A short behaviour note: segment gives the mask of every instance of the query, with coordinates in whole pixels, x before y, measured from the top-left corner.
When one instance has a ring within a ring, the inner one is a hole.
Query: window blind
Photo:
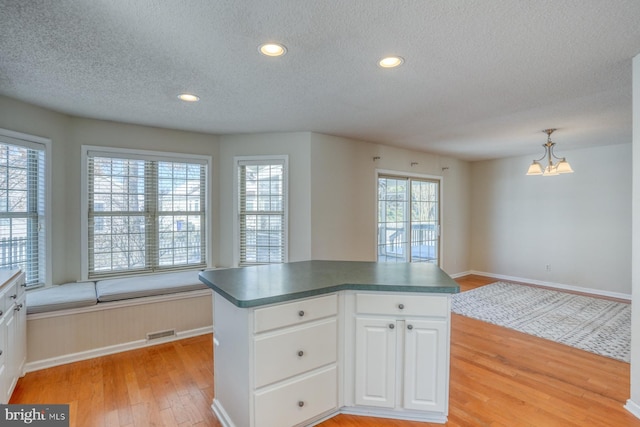
[[[286,222],[285,164],[285,160],[265,160],[261,161],[238,161],[239,203],[240,265],[244,266],[285,262],[286,245]]]
[[[45,182],[46,154],[44,145],[27,141],[23,143],[3,135],[2,141],[11,141],[16,143],[0,142],[0,268],[21,268],[25,273],[27,286],[43,285],[46,277],[46,187]]]
[[[88,152],[88,163],[88,274],[90,279],[117,275],[200,267],[206,267],[206,164],[196,160],[177,161],[156,156],[134,156],[109,153]]]

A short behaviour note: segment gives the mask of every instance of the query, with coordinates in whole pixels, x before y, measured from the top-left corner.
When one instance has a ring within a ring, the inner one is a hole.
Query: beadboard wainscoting
[[[98,304],[90,307],[28,315],[27,320],[27,372],[67,363],[183,338],[213,332],[212,290],[206,289],[167,295],[139,298]]]

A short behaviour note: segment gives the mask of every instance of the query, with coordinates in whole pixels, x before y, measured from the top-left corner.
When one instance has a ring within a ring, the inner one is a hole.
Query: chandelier
[[[555,145],[551,140],[550,135],[557,129],[547,129],[542,131],[548,135],[547,143],[543,144],[545,152],[541,158],[533,161],[528,170],[527,175],[532,175],[553,176],[566,173],[572,173],[574,172],[569,164],[564,157],[562,158],[555,156],[553,149]],[[546,165],[539,163],[547,158]],[[554,159],[558,161],[554,165]]]

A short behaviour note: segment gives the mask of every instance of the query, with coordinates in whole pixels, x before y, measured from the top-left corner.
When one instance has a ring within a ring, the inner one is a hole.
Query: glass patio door
[[[378,262],[425,262],[439,264],[440,218],[440,181],[436,179],[383,175],[378,175],[378,221],[377,256]]]

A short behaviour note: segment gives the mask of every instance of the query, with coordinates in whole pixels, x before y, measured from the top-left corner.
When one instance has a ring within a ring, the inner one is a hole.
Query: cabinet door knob
[[[298,401],[298,405],[299,407],[303,407],[305,405],[304,401]]]
[[[0,351],[0,355],[2,355],[3,351],[1,349]]]
[[[0,316],[4,315],[3,314],[3,312],[1,309],[0,311]]]
[[[388,325],[389,329],[394,329],[395,327],[396,326],[392,323],[391,323]]]
[[[301,357],[305,354],[304,353],[301,349],[300,351],[297,352],[299,353],[297,353],[299,357]]]
[[[14,295],[10,295],[11,300],[12,299],[16,299],[17,298],[17,294],[12,294]]]
[[[402,310],[404,309],[404,303],[403,305],[402,303],[398,305],[398,307],[401,311]]]
[[[26,287],[27,285],[24,283],[19,286],[23,287]]]
[[[300,310],[298,313],[299,316],[302,317],[306,314],[305,313],[303,310]]]
[[[410,330],[414,329],[413,328],[413,325],[410,324],[406,327]]]

